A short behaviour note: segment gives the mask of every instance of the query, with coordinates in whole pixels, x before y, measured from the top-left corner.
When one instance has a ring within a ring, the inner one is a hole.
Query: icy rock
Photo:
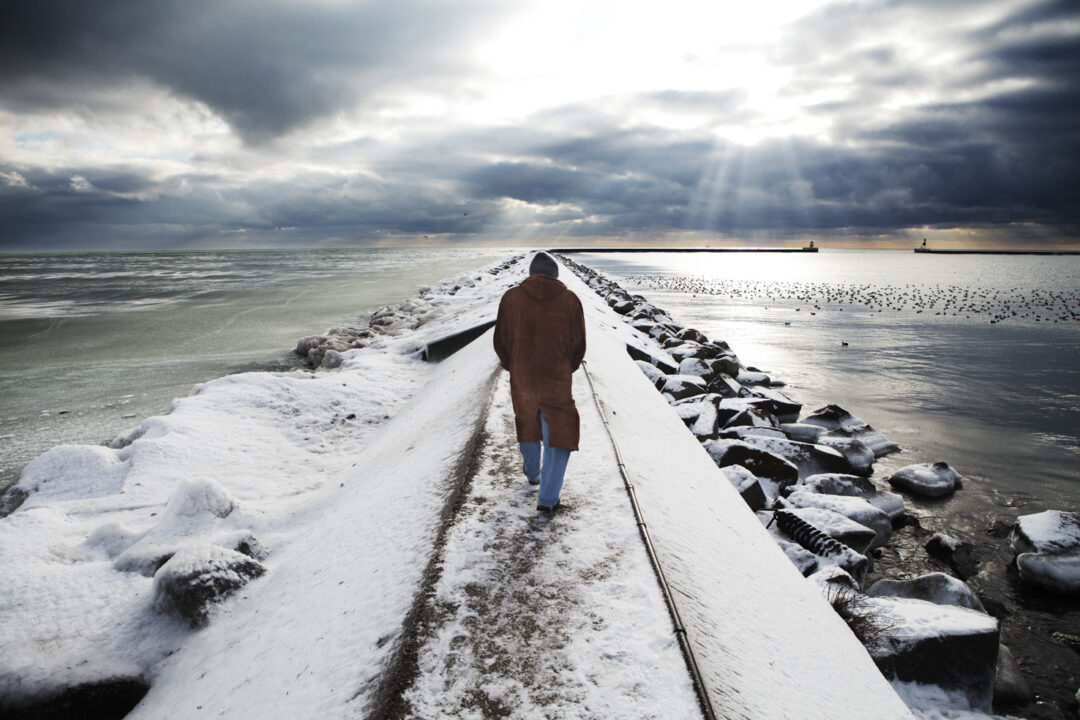
[[[829,405],[815,411],[810,415],[804,418],[801,422],[805,424],[817,425],[829,431],[848,426],[866,425],[863,421],[852,415],[842,408],[836,405]]]
[[[686,328],[676,335],[680,339],[703,344],[708,343],[708,338],[704,334],[697,330],[692,328]]]
[[[1076,597],[1080,595],[1080,552],[1068,553],[1022,553],[1017,557],[1016,563],[1022,582],[1053,592]]]
[[[799,489],[823,494],[862,497],[877,490],[871,481],[861,476],[841,473],[823,473],[811,475],[801,480],[793,489]]]
[[[95,529],[83,544],[88,548],[100,550],[109,558],[115,558],[134,544],[141,537],[143,533],[132,530],[116,522],[109,522]]]
[[[796,466],[801,477],[830,472],[842,473],[849,471],[850,465],[842,454],[833,448],[792,441],[785,438],[772,438],[759,435],[745,438],[745,443],[784,458]]]
[[[705,383],[702,378],[690,375],[673,375],[671,376],[665,376],[663,384],[660,388],[661,392],[667,393],[676,400],[680,400],[697,395],[706,394]]]
[[[687,359],[704,359],[714,356],[715,351],[707,346],[696,343],[683,342],[676,345],[665,348],[675,361],[681,363]],[[655,338],[656,329],[655,326],[653,333]]]
[[[866,424],[860,425],[847,425],[827,431],[826,435],[830,437],[857,439],[872,452],[876,459],[900,450],[899,445],[889,440],[881,433]]]
[[[802,423],[784,423],[779,426],[787,437],[795,441],[814,444],[825,431],[825,429],[818,425]]]
[[[692,375],[706,379],[710,378],[714,375],[714,371],[709,365],[706,360],[699,358],[688,358],[680,361],[678,374],[683,375]]]
[[[801,404],[794,402],[777,389],[759,386],[752,389],[751,393],[753,397],[768,401],[762,404],[782,422],[792,422],[797,419],[798,415],[802,408]]]
[[[990,616],[964,607],[937,604],[921,600],[895,597],[866,597],[865,601],[868,609],[882,621],[883,637],[877,646],[868,649],[875,662],[888,679],[936,686],[963,694],[974,711],[989,712],[991,707],[999,646],[999,630],[997,620]]]
[[[720,421],[720,414],[716,403],[709,400],[709,396],[696,396],[689,402],[683,402],[675,405],[676,411],[694,435],[702,441],[717,438]]]
[[[650,381],[656,386],[659,384],[660,379],[666,375],[661,370],[654,365],[643,360],[635,360],[635,362]]]
[[[654,366],[666,375],[678,374],[678,369],[677,365],[670,357],[663,353],[658,353],[653,350],[645,350],[628,343],[626,346],[627,353],[635,360],[643,361]]]
[[[342,354],[339,351],[332,349],[326,351],[319,366],[325,369],[335,369],[340,367],[344,361]]]
[[[29,495],[55,502],[108,496],[121,491],[130,465],[121,459],[115,450],[103,446],[81,445],[61,445],[48,450],[25,467],[16,486]]]
[[[722,473],[737,490],[742,498],[752,510],[757,511],[763,509],[767,503],[767,498],[757,477],[745,467],[737,465],[722,468]]]
[[[733,465],[742,465],[756,476],[770,478],[781,487],[793,484],[798,480],[798,469],[794,464],[775,454],[751,446],[741,441],[719,440],[709,440],[703,444],[715,463],[722,468]]]
[[[978,561],[975,554],[973,545],[939,532],[932,536],[925,546],[929,555],[945,563],[962,579],[966,579],[975,575],[978,569]]]
[[[309,336],[302,338],[298,341],[294,352],[301,357],[308,357],[310,351],[318,347],[330,339],[326,336],[317,335],[315,336]]]
[[[720,438],[729,439],[742,440],[752,436],[756,436],[774,438],[785,438],[785,435],[780,431],[772,426],[760,425],[731,425],[720,434]]]
[[[710,380],[708,384],[708,388],[711,393],[715,393],[727,398],[744,397],[749,395],[749,391],[744,388],[735,381],[731,376],[724,372],[717,372]]]
[[[6,490],[0,497],[0,518],[5,517],[18,509],[29,496],[28,492],[17,485],[13,485]]]
[[[873,584],[865,594],[874,597],[897,597],[923,600],[941,605],[951,605],[967,608],[981,612],[986,612],[978,598],[965,583],[944,573],[936,572],[907,580],[882,579]]]
[[[224,518],[231,514],[238,504],[220,483],[207,479],[180,481],[166,505],[165,517],[170,518],[192,517],[202,514],[208,514],[220,518]]]
[[[997,667],[995,678],[993,694],[993,705],[1025,704],[1033,700],[1033,693],[1012,653],[1006,645],[999,645]]]
[[[874,530],[854,521],[839,513],[825,508],[810,507],[806,508],[792,508],[787,510],[823,533],[837,540],[858,553],[865,554],[871,544],[875,539],[877,534]]]
[[[715,359],[713,367],[718,372],[728,376],[734,380],[738,375],[741,369],[738,359],[731,355],[721,355]]]
[[[192,537],[173,537],[143,539],[124,550],[114,559],[113,566],[116,570],[123,572],[135,572],[150,578],[177,553],[192,545]],[[204,536],[210,544],[230,549],[256,560],[264,560],[269,554],[264,545],[249,531],[238,531],[230,533]]]
[[[798,544],[777,535],[772,536],[778,546],[803,576],[807,576],[815,572],[819,568],[817,557]],[[764,514],[771,517],[771,513],[764,513],[758,512],[759,518]],[[764,518],[762,522],[768,522],[768,518]]]
[[[1019,553],[1016,562],[1022,580],[1029,584],[1054,592],[1070,595],[1080,595],[1080,513],[1049,510],[1039,513],[1021,516],[1018,520],[1011,537],[1012,548]]]
[[[739,412],[728,419],[724,426],[726,428],[750,427],[759,428],[774,428],[777,423],[776,418],[766,411],[758,407],[750,407]]]
[[[794,507],[817,507],[832,510],[874,531],[875,538],[869,549],[880,547],[887,543],[892,531],[891,520],[886,513],[872,505],[865,498],[834,495],[826,495],[797,490],[789,495],[784,502]]]
[[[862,443],[859,439],[839,437],[828,435],[823,435],[819,439],[817,444],[835,449],[844,455],[850,465],[852,473],[859,475],[868,476],[872,474],[872,468],[875,457],[874,453]]]
[[[735,383],[730,379],[732,362],[731,358],[725,356],[716,358],[702,357],[688,357],[682,360],[679,365],[679,374],[693,375],[710,380],[721,374],[729,376],[729,382]]]
[[[950,466],[945,461],[931,464],[927,463],[912,465],[902,468],[888,478],[889,483],[899,489],[930,497],[940,497],[950,494],[962,485],[961,476]]]
[[[1020,516],[1012,532],[1011,541],[1013,550],[1017,553],[1050,553],[1073,552],[1080,550],[1080,513],[1049,510],[1039,513]]]
[[[263,575],[266,570],[260,563],[240,553],[213,545],[206,545],[179,551],[155,573],[153,582],[154,604],[159,611],[171,614],[197,627],[205,625],[212,605],[246,584],[250,580]]]
[[[768,374],[761,372],[754,372],[747,370],[743,370],[734,377],[741,385],[763,385],[767,386],[771,383]]]
[[[886,491],[874,491],[863,496],[869,503],[886,513],[889,517],[891,521],[896,521],[904,514],[905,508],[903,498],[898,494]]]
[[[823,494],[862,497],[872,505],[886,513],[893,522],[905,512],[903,498],[895,493],[877,490],[871,481],[861,476],[838,473],[824,473],[810,476],[804,479],[794,488]]]

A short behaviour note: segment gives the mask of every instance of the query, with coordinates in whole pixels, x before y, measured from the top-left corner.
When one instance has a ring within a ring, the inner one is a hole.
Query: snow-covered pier
[[[301,343],[317,373],[248,373],[214,380],[105,447],[60,446],[30,464],[9,500],[23,505],[0,522],[0,556],[9,578],[0,592],[0,709],[14,717],[45,710],[61,717],[124,688],[132,718],[245,717],[611,717],[830,718],[910,718],[911,712],[815,583],[805,579],[734,486],[732,478],[626,350],[642,344],[640,333],[570,271],[560,277],[583,301],[588,329],[587,372],[575,375],[574,393],[582,418],[581,452],[572,455],[561,507],[553,516],[538,515],[517,454],[507,382],[485,333],[437,363],[421,359],[436,341],[491,322],[501,293],[524,278],[524,266],[516,258],[421,291],[419,298],[374,313],[368,330],[331,333]],[[644,523],[682,625],[678,634],[638,525]],[[692,652],[702,682],[696,689],[678,636]],[[637,519],[624,483],[630,482],[641,514]]]

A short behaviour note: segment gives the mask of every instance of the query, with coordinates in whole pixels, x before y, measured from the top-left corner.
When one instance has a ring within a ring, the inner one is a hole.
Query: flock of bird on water
[[[1080,290],[1058,292],[1036,289],[981,289],[958,286],[887,286],[798,282],[745,281],[728,279],[720,280],[697,276],[680,276],[637,274],[627,278],[632,284],[657,290],[666,290],[694,295],[724,296],[730,299],[805,304],[795,307],[796,311],[808,310],[813,316],[824,307],[841,311],[847,306],[879,313],[887,311],[925,313],[937,316],[970,318],[989,315],[990,325],[1011,320],[1055,323],[1080,321]]]

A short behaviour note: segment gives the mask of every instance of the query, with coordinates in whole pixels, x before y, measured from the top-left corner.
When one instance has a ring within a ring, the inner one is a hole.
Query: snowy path
[[[536,490],[525,483],[515,437],[507,374],[499,378],[485,428],[486,438],[468,494],[447,537],[441,559],[441,575],[424,607],[416,678],[397,711],[406,717],[633,718],[700,716],[697,701],[657,583],[641,541],[608,437],[582,372],[575,376],[574,393],[582,420],[581,451],[572,456],[559,510],[550,518],[535,511]]]

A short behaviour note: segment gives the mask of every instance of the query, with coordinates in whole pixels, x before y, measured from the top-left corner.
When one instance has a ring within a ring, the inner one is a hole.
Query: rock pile
[[[1021,578],[1024,582],[1048,591],[1076,597],[1080,596],[1080,513],[1049,510],[1039,513],[1021,516],[1012,532],[1011,539],[1012,548],[1017,554],[1015,562]]]
[[[324,334],[303,337],[297,342],[295,353],[309,369],[333,369],[341,366],[346,351],[365,347],[384,336],[397,336],[416,329],[441,315],[448,297],[452,297],[464,288],[472,288],[483,279],[482,274],[497,275],[511,268],[525,256],[519,255],[474,273],[466,273],[452,279],[442,281],[434,288],[425,285],[419,288],[418,297],[406,300],[396,305],[380,307],[369,315],[360,319],[358,325],[347,325],[331,328]]]
[[[962,580],[935,573],[906,583],[879,581],[865,594],[859,592],[876,550],[889,542],[894,522],[905,521],[903,497],[876,486],[870,479],[875,460],[900,448],[865,422],[832,404],[801,417],[801,406],[776,389],[784,384],[755,368],[743,365],[727,343],[710,340],[698,330],[681,327],[663,310],[586,267],[560,255],[560,259],[641,335],[626,349],[697,438],[796,567],[834,600],[838,593],[857,598],[857,619],[876,628],[871,638],[861,638],[884,674],[894,680],[935,685],[963,695],[974,710],[990,710],[994,695],[1000,643],[998,625]],[[888,481],[895,489],[940,498],[962,486],[960,475],[945,463],[912,465],[896,472]],[[960,563],[960,543],[950,548]]]

